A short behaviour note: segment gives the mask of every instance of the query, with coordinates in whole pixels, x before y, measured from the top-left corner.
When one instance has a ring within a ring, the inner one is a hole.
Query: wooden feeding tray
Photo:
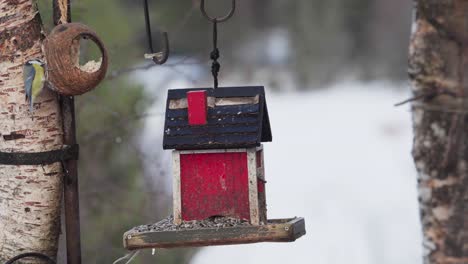
[[[225,245],[242,244],[264,242],[292,242],[306,234],[304,218],[293,218],[291,219],[285,219],[269,220],[267,225],[252,225],[245,223],[236,224],[226,227],[226,225],[218,224],[218,226],[198,227],[188,226],[184,229],[184,223],[180,226],[169,226],[162,228],[151,229],[151,226],[145,226],[137,227],[125,233],[123,239],[124,247],[129,250],[134,250],[148,248],[167,248],[196,247],[218,245]],[[162,220],[170,224],[170,219]]]

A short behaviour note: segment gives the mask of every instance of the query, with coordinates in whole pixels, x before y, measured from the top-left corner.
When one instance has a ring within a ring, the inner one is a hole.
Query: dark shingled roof
[[[213,149],[246,148],[259,146],[263,142],[272,142],[272,137],[265,95],[264,87],[227,87],[225,88],[211,89],[202,88],[169,90],[168,95],[166,110],[163,145],[163,149],[193,150],[202,149]],[[171,109],[170,105],[171,100],[186,99],[188,91],[199,91],[201,90],[207,90],[207,97],[213,97],[216,99],[227,98],[258,97],[258,102],[251,102],[247,104],[227,105],[213,105],[213,102],[208,109],[207,125],[190,126],[188,122],[188,108]]]

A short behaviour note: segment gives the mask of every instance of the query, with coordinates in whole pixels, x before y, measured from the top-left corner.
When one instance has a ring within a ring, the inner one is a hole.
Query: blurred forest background
[[[149,62],[143,60],[143,54],[148,51],[144,20],[142,0],[72,0],[72,21],[84,23],[94,28],[104,41],[111,57],[108,78],[93,92],[77,98],[77,119],[79,141],[81,148],[80,166],[79,170],[80,182],[83,263],[109,263],[126,253],[122,246],[122,234],[133,226],[154,222],[171,214],[171,194],[168,188],[168,174],[166,161],[157,155],[149,155],[141,151],[139,137],[150,106],[158,99],[140,84],[135,83],[126,69],[130,67],[145,67]],[[220,26],[221,73],[220,78],[234,72],[247,82],[256,79],[261,74],[266,86],[275,91],[313,89],[334,82],[348,79],[406,81],[407,48],[411,26],[411,0],[355,0],[351,1],[329,0],[238,0],[236,16]],[[211,24],[200,14],[198,0],[149,1],[155,50],[159,50],[161,31],[169,31],[172,58],[164,67],[177,71],[176,64],[198,64],[206,68],[200,80],[207,83],[211,81],[209,55],[212,48]],[[158,251],[156,263],[173,264],[189,263],[195,250]],[[51,1],[38,1],[46,33],[52,29]],[[211,15],[223,15],[230,6],[230,0],[216,1],[207,1],[207,9]],[[86,43],[81,47],[83,59],[96,57],[96,51]],[[143,255],[133,263],[154,263],[150,255]],[[281,80],[282,76],[289,76],[292,84],[286,88]],[[163,82],[151,89],[166,89]],[[154,173],[158,174],[162,182],[154,182]],[[162,149],[159,144],[146,148]],[[145,169],[148,163],[152,164],[152,170]],[[178,78],[176,73],[167,78]]]

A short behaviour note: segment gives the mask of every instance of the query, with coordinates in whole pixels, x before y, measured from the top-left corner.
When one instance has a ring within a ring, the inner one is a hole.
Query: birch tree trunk
[[[464,264],[468,263],[468,209],[466,208],[468,200],[468,54],[468,0],[416,0],[414,23],[410,47],[409,74],[412,81],[413,92],[424,99],[413,104],[414,142],[413,154],[419,177],[418,182],[419,188],[421,215],[424,234],[424,263],[429,264]]]
[[[34,0],[0,0],[0,152],[41,152],[61,148],[63,140],[61,120],[57,98],[55,94],[47,89],[41,93],[34,106],[34,119],[28,111],[23,86],[23,65],[26,60],[43,57],[41,45],[44,36],[41,31],[41,20]],[[4,263],[8,259],[20,253],[27,252],[40,252],[55,258],[57,247],[57,242],[60,229],[60,200],[62,193],[62,172],[60,164],[37,166],[12,166],[0,165],[0,263]],[[38,263],[32,261],[27,263]]]

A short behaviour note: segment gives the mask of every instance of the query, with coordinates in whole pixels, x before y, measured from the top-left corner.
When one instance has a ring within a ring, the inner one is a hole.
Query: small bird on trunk
[[[24,83],[24,87],[26,96],[26,100],[29,104],[31,114],[33,111],[33,106],[34,102],[39,94],[43,90],[46,79],[45,72],[45,64],[42,60],[38,59],[32,59],[34,60],[29,60],[25,63],[23,71]]]

